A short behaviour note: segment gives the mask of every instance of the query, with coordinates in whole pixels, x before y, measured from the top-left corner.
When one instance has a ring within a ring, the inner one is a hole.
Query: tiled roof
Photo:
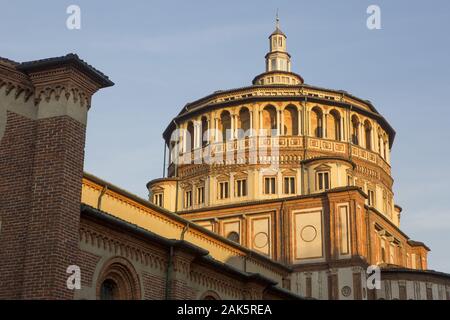
[[[114,83],[104,74],[83,60],[79,58],[77,54],[70,53],[64,56],[63,56],[44,59],[25,62],[19,64],[17,68],[22,71],[26,72],[37,68],[46,67],[63,63],[71,62],[76,64],[86,72],[106,87],[114,85]]]
[[[280,28],[277,27],[273,33],[272,32],[271,36],[276,35],[282,35],[286,37],[286,35],[282,32]]]
[[[12,60],[2,57],[0,57],[0,62],[6,63],[11,65],[15,65],[13,66],[20,64]]]

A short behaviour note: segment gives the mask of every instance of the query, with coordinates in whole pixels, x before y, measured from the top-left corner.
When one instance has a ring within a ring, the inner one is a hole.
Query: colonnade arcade
[[[349,143],[379,154],[386,162],[390,163],[389,140],[387,134],[374,120],[352,111],[336,107],[325,107],[317,105],[306,106],[294,103],[286,103],[281,106],[275,103],[248,105],[229,107],[209,112],[192,118],[183,122],[180,126],[179,136],[174,133],[171,138],[173,147],[175,141],[181,141],[180,152],[185,153],[206,146],[211,143],[219,143],[256,136],[306,136]]]

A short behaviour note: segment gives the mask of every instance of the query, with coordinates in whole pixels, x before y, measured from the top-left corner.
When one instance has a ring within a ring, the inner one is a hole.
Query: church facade
[[[291,57],[287,50],[287,38],[277,23],[276,29],[269,37],[270,49],[266,56],[265,72],[255,77],[251,86],[217,92],[186,105],[169,124],[163,134],[168,153],[167,176],[148,182],[149,200],[140,198],[83,170],[86,121],[94,92],[114,85],[108,77],[73,54],[55,58],[20,63],[0,58],[0,299],[301,299],[305,297],[320,299],[433,299],[450,300],[450,275],[427,269],[427,254],[430,250],[424,243],[412,240],[400,229],[401,207],[394,202],[390,160],[395,131],[371,103],[345,92],[307,85],[301,76],[291,71]]]

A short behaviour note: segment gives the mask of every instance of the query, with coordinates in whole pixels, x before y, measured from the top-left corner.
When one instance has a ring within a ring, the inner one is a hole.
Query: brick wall
[[[66,282],[69,276],[66,272],[68,266],[77,264],[79,245],[80,200],[83,170],[86,122],[87,113],[91,97],[98,89],[113,84],[105,77],[74,55],[62,57],[30,62],[22,64],[0,61],[0,121],[5,121],[3,113],[6,109],[6,127],[3,137],[0,136],[0,169],[0,298],[19,299],[73,299],[73,291],[68,289]]]
[[[0,217],[2,225],[0,235],[0,298],[18,299],[21,295],[21,288],[24,258],[23,250],[26,245],[27,238],[26,233],[29,220],[31,189],[33,154],[35,139],[35,125],[34,121],[12,112],[8,112],[6,129],[3,137],[0,142]]]

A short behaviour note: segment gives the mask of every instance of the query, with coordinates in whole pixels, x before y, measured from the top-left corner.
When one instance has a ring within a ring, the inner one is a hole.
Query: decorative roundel
[[[267,233],[263,232],[258,232],[254,237],[254,246],[259,249],[264,248],[268,243],[268,237]]]
[[[300,233],[301,239],[306,242],[312,242],[317,236],[317,231],[315,227],[311,225],[304,226]]]
[[[350,295],[352,290],[351,289],[349,286],[344,286],[341,290],[342,295],[345,297],[351,296]]]

